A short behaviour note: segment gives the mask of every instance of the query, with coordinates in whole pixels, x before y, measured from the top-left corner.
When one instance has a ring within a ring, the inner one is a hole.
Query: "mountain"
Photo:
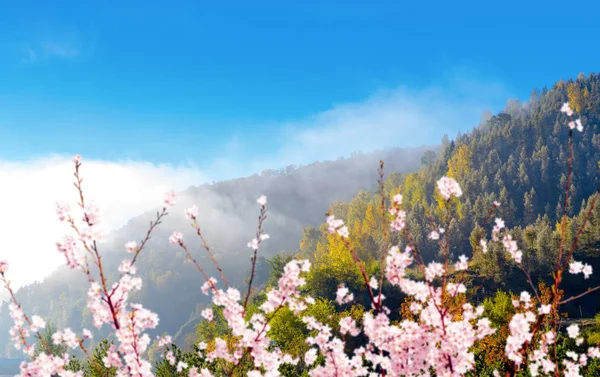
[[[551,88],[533,92],[529,102],[509,101],[505,109],[471,131],[451,141],[446,139],[442,142],[440,158],[417,172],[405,175],[397,182],[391,176],[386,183],[388,198],[397,193],[403,194],[403,209],[407,211],[407,224],[425,260],[429,261],[438,257],[438,244],[426,237],[433,229],[425,214],[441,213],[434,195],[437,180],[446,174],[459,182],[464,194],[460,200],[459,217],[446,226],[450,239],[452,260],[463,254],[470,258],[473,250],[485,234],[480,226],[488,216],[494,200],[501,204],[494,215],[504,219],[507,227],[523,252],[523,265],[529,271],[534,282],[541,280],[547,282],[557,257],[561,235],[558,223],[563,214],[569,155],[569,118],[559,110],[568,101],[584,125],[583,132],[573,130],[573,163],[569,190],[567,243],[570,247],[578,228],[582,224],[599,189],[598,169],[600,158],[600,76],[592,74],[588,77],[581,75],[575,80],[560,81]],[[381,229],[380,195],[372,193],[361,193],[347,203],[333,203],[330,209],[336,216],[344,220],[350,231],[350,243],[376,274],[384,239]],[[302,256],[311,258],[315,271],[309,281],[309,293],[315,297],[334,298],[335,287],[350,276],[347,270],[354,268],[350,258],[336,248],[324,229],[304,233]],[[514,264],[500,245],[492,244],[488,253],[474,256],[475,267],[470,286],[477,302],[493,294],[498,289],[519,292],[529,287],[524,275]],[[575,250],[576,259],[591,263],[595,271],[600,270],[600,209],[596,206]],[[564,307],[571,317],[591,317],[600,311],[600,294],[591,294],[584,298]],[[562,287],[568,297],[600,284],[597,274],[588,279],[568,274]],[[357,280],[354,292],[356,298],[362,284]],[[488,239],[491,226],[488,219],[486,227]],[[388,298],[398,293],[390,292]]]
[[[260,255],[266,257],[285,251],[297,251],[304,227],[317,226],[324,222],[326,211],[331,202],[349,200],[362,190],[371,190],[376,186],[379,160],[385,160],[389,170],[405,173],[416,171],[421,165],[421,158],[426,151],[439,152],[439,146],[404,149],[389,149],[366,154],[356,153],[350,158],[316,163],[301,167],[289,166],[283,169],[264,171],[259,175],[190,188],[181,194],[177,205],[169,209],[170,213],[156,230],[146,248],[140,255],[137,273],[143,278],[144,288],[135,299],[159,314],[161,321],[160,330],[175,334],[181,326],[195,317],[208,299],[201,293],[202,275],[186,259],[182,250],[169,244],[167,239],[174,230],[184,232],[184,239],[209,275],[218,276],[183,211],[195,203],[199,208],[199,223],[206,239],[233,285],[242,287],[250,262],[251,251],[246,244],[255,236],[259,207],[255,200],[261,195],[267,195],[269,203],[268,218],[264,225],[271,238],[261,246]],[[93,327],[90,312],[86,309],[87,280],[82,273],[62,268],[40,282],[23,287],[16,294],[27,313],[35,313],[48,319],[58,326],[76,329]],[[155,218],[155,211],[150,211],[130,220],[124,227],[110,235],[101,247],[105,269],[114,282],[118,264],[129,255],[125,254],[124,243],[134,240],[139,241],[146,233],[150,221]],[[7,357],[18,355],[8,343],[8,330],[12,323],[5,303],[0,308],[0,350],[4,350]],[[85,165],[82,172],[85,177]]]

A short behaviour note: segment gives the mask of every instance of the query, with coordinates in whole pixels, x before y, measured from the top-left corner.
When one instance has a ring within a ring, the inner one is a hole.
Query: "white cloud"
[[[393,146],[399,147],[438,144],[445,133],[453,138],[459,130],[468,131],[479,124],[484,110],[489,109],[500,110],[498,105],[504,103],[509,96],[508,90],[498,83],[485,84],[455,77],[448,80],[446,86],[433,86],[423,89],[413,89],[403,86],[392,90],[382,90],[366,100],[361,102],[337,105],[308,119],[284,124],[286,130],[279,139],[281,144],[276,153],[258,161],[254,160],[252,165],[255,170],[267,168],[272,161],[277,161],[278,165],[309,163],[315,160],[329,160],[348,155],[356,150],[366,152]]]
[[[68,230],[66,223],[59,223],[54,212],[54,203],[59,200],[70,202],[72,210],[76,208],[77,193],[73,185],[73,165],[68,157],[50,157],[42,159],[24,162],[0,162],[0,207],[2,211],[0,218],[0,227],[2,234],[0,241],[0,258],[8,259],[10,266],[9,277],[15,287],[38,280],[65,262],[56,249],[55,244]],[[121,227],[132,217],[161,205],[164,193],[171,189],[182,190],[202,182],[205,178],[196,170],[189,167],[177,167],[136,162],[85,161],[82,170],[84,194],[90,199],[94,199],[101,211],[107,229],[115,229]]]

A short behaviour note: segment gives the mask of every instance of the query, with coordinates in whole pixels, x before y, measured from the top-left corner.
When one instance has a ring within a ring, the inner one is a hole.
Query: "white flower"
[[[569,116],[572,116],[573,114],[573,112],[571,108],[570,107],[568,102],[567,102],[563,104],[560,110],[561,112],[565,113]]]
[[[444,199],[448,200],[452,196],[458,197],[462,196],[462,191],[458,183],[452,178],[444,176],[437,182],[437,187],[441,194]]]
[[[568,336],[573,339],[577,338],[579,334],[579,330],[580,332],[578,325],[574,324],[573,324],[567,328]]]

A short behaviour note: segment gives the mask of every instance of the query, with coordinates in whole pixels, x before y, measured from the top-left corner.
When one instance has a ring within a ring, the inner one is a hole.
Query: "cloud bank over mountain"
[[[124,160],[114,161],[107,159],[86,160],[85,151],[86,142],[82,142],[84,187],[87,198],[93,199],[101,209],[107,230],[119,229],[135,216],[159,208],[164,193],[170,189],[182,191],[191,186],[246,176],[267,169],[278,169],[290,165],[306,165],[315,161],[334,160],[357,151],[368,152],[386,147],[437,144],[445,129],[467,129],[477,124],[483,110],[490,107],[494,99],[505,92],[502,86],[475,83],[456,79],[448,88],[434,87],[418,90],[403,87],[380,92],[361,102],[335,105],[329,110],[303,120],[285,122],[280,125],[280,132],[271,135],[275,142],[275,150],[262,150],[260,146],[235,134],[224,148],[224,154],[207,161],[191,161],[185,164],[176,165]],[[0,227],[9,236],[0,238],[0,249],[11,264],[13,284],[17,287],[45,276],[63,262],[54,244],[68,229],[56,220],[53,205],[58,200],[67,200],[75,209],[77,194],[73,187],[73,166],[69,156],[53,155],[24,161],[0,161],[0,205],[5,214],[0,218]],[[352,187],[348,195],[375,182],[376,158],[348,160],[348,169],[336,167],[318,170],[321,176],[295,175],[293,185],[278,188],[268,185],[259,185],[265,192],[237,192],[236,197],[225,197],[213,190],[204,190],[182,202],[200,205],[202,215],[210,221],[208,232],[220,243],[239,242],[241,238],[231,236],[232,229],[251,235],[256,211],[252,204],[256,196],[269,193],[274,196],[273,206],[289,209],[280,215],[274,207],[270,221],[278,222],[299,235],[307,219],[297,218],[298,214],[289,198],[294,196],[299,203],[307,203],[313,198],[329,191],[323,191],[333,176],[344,185]],[[389,171],[417,168],[421,151],[403,161],[389,161]],[[184,208],[178,205],[173,216],[183,220],[170,219],[174,228],[188,227],[179,212]],[[373,179],[370,183],[350,181],[371,173]],[[318,200],[328,203],[339,198],[327,197]],[[238,199],[245,196],[245,205]]]

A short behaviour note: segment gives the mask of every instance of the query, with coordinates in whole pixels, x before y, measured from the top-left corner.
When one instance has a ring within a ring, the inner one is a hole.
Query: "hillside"
[[[566,181],[569,130],[566,118],[559,110],[564,102],[572,103],[585,126],[583,132],[574,131],[574,158],[568,211],[571,237],[585,216],[581,213],[598,189],[598,163],[600,159],[600,75],[591,75],[586,78],[581,75],[576,80],[560,81],[550,89],[532,92],[530,101],[524,104],[510,100],[504,111],[492,117],[489,121],[452,141],[443,140],[440,158],[418,172],[406,175],[400,181],[386,184],[388,196],[401,192],[403,196],[403,208],[408,211],[407,222],[425,260],[437,258],[437,243],[427,239],[431,228],[424,213],[436,213],[438,205],[434,198],[435,183],[443,175],[452,176],[459,182],[464,193],[461,199],[460,218],[451,223],[451,248],[453,260],[463,253],[469,256],[480,238],[481,229],[477,227],[487,216],[493,201],[501,203],[497,213],[505,222],[524,254],[524,265],[531,272],[533,281],[547,280],[556,256],[560,235],[556,222],[562,215]],[[363,260],[376,265],[383,242],[380,223],[380,196],[372,193],[362,193],[349,202],[332,204],[331,211],[347,223],[351,241]],[[310,284],[311,294],[331,299],[336,286],[348,277],[340,266],[335,270],[329,266],[346,263],[346,268],[353,268],[351,259],[342,261],[325,230],[305,232],[303,254],[314,261],[316,271]],[[478,301],[490,296],[498,289],[521,291],[527,287],[524,275],[508,260],[505,251],[496,246],[485,256],[475,258],[477,274],[472,276],[471,290]],[[599,260],[600,230],[600,210],[596,208],[576,250],[577,259]],[[565,308],[571,316],[591,317],[600,311],[600,295],[591,295]],[[589,280],[568,276],[564,289],[568,295],[599,284],[600,280],[594,276]],[[592,262],[595,271],[600,269],[596,262]],[[357,282],[356,290],[362,285]]]

